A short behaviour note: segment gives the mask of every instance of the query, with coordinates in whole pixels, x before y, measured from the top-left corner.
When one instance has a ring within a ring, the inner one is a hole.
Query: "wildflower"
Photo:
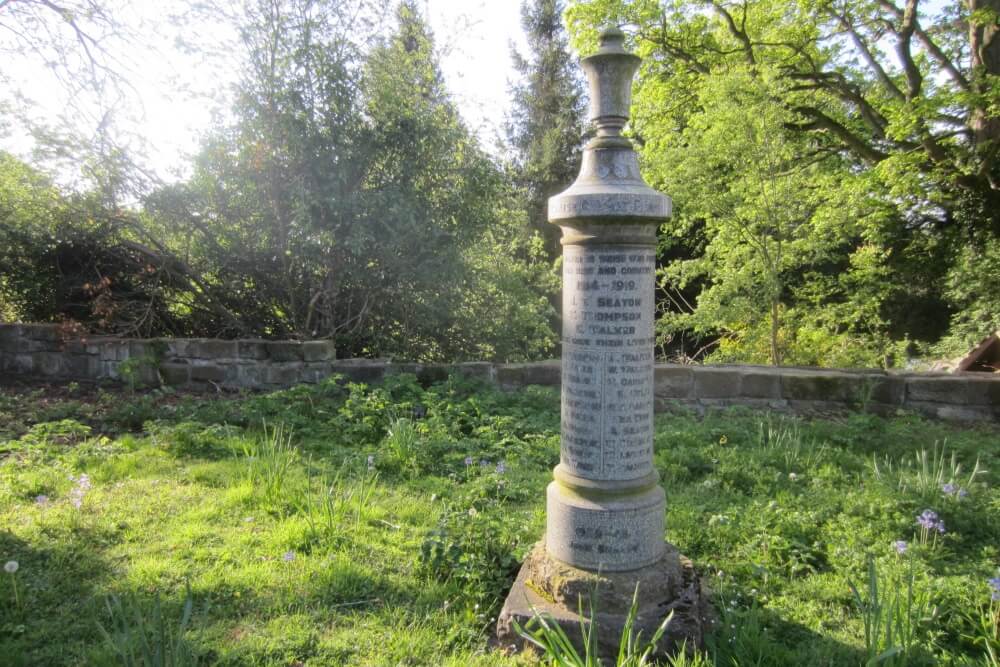
[[[474,460],[472,456],[467,456],[464,460],[464,464],[466,467],[470,467],[474,464]]]
[[[792,472],[788,474],[788,479],[793,482],[797,481],[798,480],[798,476],[796,473]]]
[[[908,546],[907,542],[903,540],[898,540],[893,542],[893,546],[897,554],[903,555],[907,552]]]
[[[17,572],[19,568],[19,562],[12,560],[6,563],[4,567],[4,571],[12,575]]]
[[[495,469],[496,473],[501,475],[505,473],[506,471],[506,467],[505,462],[501,461],[499,462],[498,462]]]
[[[79,477],[69,476],[69,479],[75,483],[76,487],[71,490],[69,495],[71,503],[76,509],[81,509],[85,494],[92,486],[91,480],[87,474],[83,473]]]
[[[282,557],[283,561],[288,562],[292,562],[295,558],[295,552],[293,551],[289,551],[282,555]]]
[[[1000,577],[996,577],[987,580],[988,585],[995,591],[1000,592]]]
[[[480,462],[480,466],[484,468],[490,467],[492,465],[491,462],[483,458]]]
[[[724,433],[719,439],[719,445],[723,445],[727,444],[728,440],[727,436]]]
[[[946,495],[954,495],[957,491],[957,487],[952,483],[947,483],[942,486],[942,492]]]
[[[468,516],[473,518],[477,516],[478,512],[475,507],[471,507],[468,511]]]
[[[254,521],[254,517],[252,516],[248,516],[243,519],[244,524],[245,523],[250,523]]]
[[[939,519],[937,513],[929,509],[925,509],[917,518],[917,522],[920,527],[927,530],[932,530],[936,529]]]
[[[374,471],[375,467],[375,458],[374,454],[369,454],[367,457],[367,463],[368,471],[370,472]]]
[[[958,492],[957,493],[958,498],[965,498],[970,494],[967,490],[963,488],[959,488]]]
[[[49,497],[43,494],[36,496],[35,501],[36,505],[43,506],[47,505],[49,501]]]

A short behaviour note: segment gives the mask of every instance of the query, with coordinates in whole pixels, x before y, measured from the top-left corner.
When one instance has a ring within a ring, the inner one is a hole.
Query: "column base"
[[[595,573],[565,564],[548,555],[543,543],[538,543],[525,560],[498,618],[497,637],[499,645],[507,651],[522,651],[528,643],[516,633],[514,622],[524,628],[535,613],[551,616],[561,627],[583,656],[581,621],[589,624],[590,601],[593,596],[597,626],[596,641],[599,658],[612,659],[617,656],[622,633],[637,584],[639,588],[638,613],[634,623],[634,632],[641,632],[641,639],[649,640],[667,615],[673,612],[673,617],[653,656],[662,658],[677,653],[682,645],[689,649],[702,647],[703,633],[708,630],[714,617],[701,583],[691,561],[679,554],[675,547],[666,543],[664,556],[652,565],[626,572]],[[579,613],[581,599],[584,619]]]

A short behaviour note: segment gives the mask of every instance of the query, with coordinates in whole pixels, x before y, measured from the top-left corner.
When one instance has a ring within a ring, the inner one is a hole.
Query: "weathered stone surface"
[[[714,619],[700,580],[690,561],[682,556],[670,545],[665,545],[663,558],[648,567],[625,574],[596,573],[568,566],[549,557],[540,543],[528,555],[498,617],[497,632],[499,645],[506,650],[523,648],[523,642],[514,628],[515,622],[524,627],[536,612],[551,615],[567,634],[579,651],[583,650],[580,622],[587,623],[592,602],[596,612],[598,653],[604,660],[613,660],[617,653],[619,640],[637,585],[640,603],[635,628],[645,639],[652,637],[663,620],[672,612],[673,617],[654,655],[657,659],[675,654],[682,644],[689,648],[700,646]],[[581,600],[586,617],[582,620],[577,613]]]
[[[187,384],[190,380],[190,368],[189,364],[183,363],[168,363],[160,364],[159,371],[160,375],[165,385],[175,386]]]
[[[324,361],[329,361],[335,359],[335,344],[331,341],[308,341],[301,344],[301,351],[303,360],[307,362]]]
[[[911,377],[907,379],[906,388],[907,401],[950,403],[960,403],[968,399],[966,391],[967,381],[964,377],[943,376]]]
[[[757,398],[780,399],[782,395],[781,381],[780,376],[762,370],[752,369],[743,372],[740,384],[740,395],[752,399]]]
[[[264,376],[264,381],[268,384],[286,386],[294,384],[298,382],[305,367],[303,363],[299,362],[287,362],[283,363],[273,363],[266,368]]]
[[[256,339],[245,339],[241,340],[237,340],[237,353],[239,358],[243,360],[264,360],[268,358],[268,354],[267,341]]]
[[[494,364],[487,362],[465,362],[453,366],[453,370],[464,377],[480,379],[486,381],[496,381],[496,372]]]
[[[694,394],[699,398],[727,398],[739,396],[742,377],[739,369],[735,367],[701,367],[694,377]]]
[[[691,395],[694,385],[694,371],[692,366],[666,365],[656,365],[654,373],[654,391],[656,398],[687,398]]]
[[[303,359],[302,352],[302,344],[295,341],[270,341],[266,343],[269,359],[276,362],[285,362],[300,361]]]
[[[348,359],[346,360],[339,360],[331,364],[331,372],[337,374],[341,374],[354,382],[363,382],[368,383],[381,381],[385,377],[387,368],[390,365],[377,360],[357,359]]]
[[[190,378],[192,382],[207,382],[220,383],[224,381],[226,377],[226,372],[223,366],[217,363],[208,362],[210,363],[198,363],[190,367]]]
[[[197,339],[191,341],[188,351],[189,356],[196,358],[216,360],[225,359],[235,359],[238,355],[237,350],[238,348],[237,341],[229,340],[205,339]]]
[[[782,396],[788,400],[799,401],[837,401],[857,404],[863,400],[866,379],[864,375],[851,375],[846,373],[819,371],[803,371],[796,369],[782,371]]]

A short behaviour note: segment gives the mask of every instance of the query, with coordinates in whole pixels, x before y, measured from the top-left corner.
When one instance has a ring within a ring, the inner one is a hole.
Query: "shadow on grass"
[[[99,607],[99,591],[113,575],[110,565],[100,556],[100,545],[106,537],[98,531],[78,527],[62,534],[53,529],[42,529],[39,543],[30,543],[7,531],[0,531],[0,560],[18,562],[17,581],[20,603],[15,605],[11,576],[5,573],[0,590],[0,662],[9,667],[80,664],[89,646],[93,647],[101,642],[96,620]]]
[[[716,628],[705,643],[720,666],[734,664],[743,667],[799,667],[806,664],[812,667],[838,667],[846,665],[862,665],[867,661],[863,651],[810,629],[801,624],[787,621],[773,610],[755,608],[723,612]]]

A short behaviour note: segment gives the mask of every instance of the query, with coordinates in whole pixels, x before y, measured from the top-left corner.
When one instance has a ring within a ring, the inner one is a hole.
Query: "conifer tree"
[[[517,179],[525,190],[528,225],[542,234],[548,254],[553,258],[559,255],[559,229],[547,223],[547,199],[564,189],[574,180],[579,168],[584,107],[583,87],[577,68],[570,56],[566,32],[562,20],[563,0],[524,0],[521,7],[521,22],[528,41],[528,53],[523,55],[512,47],[514,66],[520,75],[520,80],[512,86],[513,107],[507,123],[507,137],[514,156]]]

